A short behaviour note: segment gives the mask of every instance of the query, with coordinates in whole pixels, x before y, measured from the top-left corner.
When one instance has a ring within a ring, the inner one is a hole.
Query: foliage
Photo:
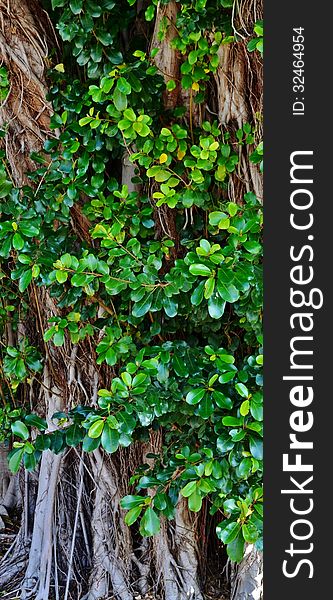
[[[42,344],[35,348],[28,338],[2,350],[4,406],[0,413],[3,435],[14,440],[8,463],[15,473],[22,462],[27,469],[34,469],[45,449],[58,453],[80,443],[88,453],[100,446],[111,454],[137,440],[147,440],[148,430],[163,430],[162,455],[151,454],[131,480],[138,494],[122,498],[128,526],[140,519],[140,532],[147,537],[159,531],[161,515],[171,520],[180,495],[187,499],[190,511],[198,512],[207,500],[212,514],[218,513],[222,520],[216,529],[232,560],[241,561],[245,542],[260,544],[262,525],[262,342],[261,205],[252,191],[235,203],[228,198],[228,181],[238,167],[240,146],[248,146],[253,164],[262,162],[262,145],[256,138],[256,123],[245,123],[241,129],[228,131],[209,116],[197,127],[188,116],[186,106],[167,111],[163,107],[164,80],[155,63],[156,49],[147,54],[145,38],[137,32],[126,48],[121,33],[135,21],[136,1],[52,0],[55,21],[64,45],[64,62],[51,69],[52,130],[59,130],[59,137],[49,136],[42,155],[34,157],[38,167],[30,175],[31,185],[16,189],[9,178],[4,153],[0,169],[0,255],[3,259],[0,321],[3,332],[8,325],[16,332],[37,289],[46,287],[62,314],[51,319]],[[112,386],[98,391],[98,406],[71,406],[53,416],[54,431],[22,401],[21,387],[35,383],[46,359],[45,347],[61,346],[66,342],[81,345],[88,339],[96,351],[96,364],[113,368]],[[207,101],[210,82],[219,65],[218,51],[222,44],[236,43],[231,25],[231,0],[188,0],[181,3],[173,47],[182,54],[181,87],[190,91],[193,102],[202,106]],[[89,235],[78,241],[71,220],[73,205],[78,205],[91,225]],[[119,165],[123,154],[128,152],[136,173],[133,181],[139,191],[131,191],[122,183]],[[260,49],[261,24],[255,24],[256,39],[249,41],[249,50]],[[155,18],[156,0],[143,10],[148,24]],[[161,214],[168,214],[162,232],[156,233]],[[170,24],[163,21],[159,35],[162,40]],[[171,92],[180,82],[168,81],[167,88]]]

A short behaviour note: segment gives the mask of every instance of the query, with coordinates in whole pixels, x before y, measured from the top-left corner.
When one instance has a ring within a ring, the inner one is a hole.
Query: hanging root
[[[111,587],[114,594],[120,600],[133,600],[133,596],[130,590],[132,545],[128,528],[124,524],[119,503],[121,484],[117,486],[117,474],[110,459],[102,455],[101,450],[95,450],[91,459],[91,469],[98,484],[95,497],[91,524],[93,541],[93,563],[89,581],[89,591],[85,598],[87,600],[96,600],[106,597]]]

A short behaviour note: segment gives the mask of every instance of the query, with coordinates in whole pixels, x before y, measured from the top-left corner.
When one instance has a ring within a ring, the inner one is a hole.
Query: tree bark
[[[137,536],[124,525],[119,499],[130,491],[127,483],[131,474],[142,461],[145,452],[161,452],[161,432],[151,434],[149,449],[137,446],[119,451],[110,458],[97,449],[92,456],[84,457],[73,450],[61,455],[55,455],[48,451],[43,454],[36,482],[36,495],[31,484],[28,510],[24,493],[21,528],[14,544],[0,562],[0,589],[9,592],[20,587],[22,600],[67,600],[71,597],[93,600],[106,599],[112,594],[119,600],[134,600],[136,593],[145,594],[152,590],[156,597],[165,600],[203,600],[201,569],[207,557],[200,552],[200,531],[203,525],[202,518],[190,514],[184,501],[180,503],[174,522],[163,522],[160,533],[153,539],[137,541]],[[47,89],[45,71],[48,44],[57,45],[49,19],[36,0],[0,0],[0,48],[2,60],[10,75],[10,92],[0,112],[0,127],[7,126],[4,144],[13,180],[17,186],[28,183],[27,173],[36,167],[29,154],[41,150],[49,131],[49,122],[52,109],[46,98]],[[67,341],[64,348],[51,350],[47,356],[42,388],[34,384],[33,393],[36,406],[43,403],[50,431],[55,426],[51,418],[55,411],[79,402],[96,403],[97,388],[107,384],[111,374],[95,371],[87,348],[78,349]],[[215,77],[219,121],[229,127],[251,120],[260,103],[260,98],[253,103],[253,80],[243,45],[234,49],[224,46],[221,52],[221,65]],[[178,6],[172,1],[158,8],[152,47],[159,46],[156,62],[165,79],[179,80],[180,56],[170,48]],[[257,600],[261,599],[259,554],[251,551],[233,578],[232,600]],[[233,193],[239,202],[242,190],[254,189],[261,198],[261,182],[256,170],[248,166],[248,156],[241,159],[241,168],[233,184]],[[60,314],[54,301],[45,290],[36,289],[30,300],[40,313],[42,322],[37,324],[38,335],[42,336],[50,316]],[[2,487],[2,502],[10,509],[18,497],[19,477],[9,478],[5,471]],[[185,99],[178,85],[174,91],[165,93],[165,107],[169,110]],[[175,237],[175,222],[171,210],[158,216],[171,237]],[[133,192],[137,188],[131,183],[133,168],[125,156],[123,163],[123,181]],[[165,15],[170,23],[164,40],[159,42],[158,33],[161,21]],[[1,449],[0,461],[5,457],[6,450]],[[233,84],[230,89],[230,74]]]

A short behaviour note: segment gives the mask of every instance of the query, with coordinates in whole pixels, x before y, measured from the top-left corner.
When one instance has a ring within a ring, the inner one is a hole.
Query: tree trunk
[[[0,562],[0,590],[9,592],[19,588],[22,600],[68,600],[72,598],[94,600],[110,598],[112,593],[117,600],[134,600],[138,593],[142,595],[152,592],[164,600],[204,600],[202,574],[207,557],[200,553],[200,532],[203,526],[203,518],[192,515],[181,501],[174,522],[163,522],[160,533],[153,539],[141,539],[124,524],[124,515],[119,503],[122,496],[130,492],[128,480],[147,453],[161,451],[161,432],[152,432],[149,446],[122,449],[110,458],[99,449],[87,457],[71,448],[64,454],[55,455],[48,451],[43,454],[36,482],[30,474],[22,487],[22,474],[13,478],[3,466],[0,500],[9,509],[22,503],[22,523],[15,542]],[[8,126],[4,142],[13,180],[17,186],[27,183],[26,173],[35,168],[30,153],[40,151],[49,131],[51,107],[46,98],[45,61],[50,44],[56,47],[54,33],[46,14],[35,0],[0,0],[0,52],[10,76],[10,93],[0,111],[0,126]],[[97,372],[89,355],[91,349],[82,344],[80,349],[67,341],[63,348],[54,348],[47,354],[42,387],[33,382],[31,393],[35,406],[42,407],[51,431],[55,426],[51,418],[54,412],[79,403],[96,403],[97,388],[107,386],[111,377],[110,370]],[[220,122],[231,127],[251,119],[260,106],[260,98],[255,96],[254,89],[260,89],[260,65],[246,64],[244,45],[233,49],[226,45],[221,52],[221,65],[215,77],[217,110]],[[155,62],[166,80],[179,79],[180,57],[169,47],[174,31],[171,25],[163,42],[158,41],[157,34],[161,20],[166,14],[170,23],[175,23],[178,7],[175,1],[158,7],[152,47],[160,46]],[[260,566],[259,554],[251,550],[232,578],[232,600],[257,600],[261,598]],[[60,314],[54,300],[43,290],[32,287],[31,304],[38,315],[37,333],[41,338],[51,316]],[[238,202],[243,189],[252,189],[262,198],[261,180],[256,169],[249,167],[248,156],[240,160],[241,168],[232,183],[232,194]],[[175,237],[175,226],[171,210],[161,211],[159,218],[171,237]],[[132,183],[133,167],[124,156],[123,165],[123,181],[132,191],[137,189]],[[165,93],[165,109],[173,108],[179,101],[181,92],[177,86],[174,91]],[[190,109],[188,119],[198,119],[195,109]],[[0,447],[0,459],[3,463],[7,450]],[[189,100],[183,96],[181,102]]]
[[[231,588],[232,586],[231,600],[263,600],[263,579],[262,566],[263,560],[262,553],[255,549],[252,545],[248,545],[245,554],[243,561],[238,565],[232,567]]]

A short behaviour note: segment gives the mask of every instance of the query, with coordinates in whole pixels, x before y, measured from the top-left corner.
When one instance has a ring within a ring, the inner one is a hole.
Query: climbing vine
[[[163,431],[163,446],[160,454],[151,453],[130,480],[136,492],[121,499],[128,526],[138,521],[143,537],[159,532],[161,517],[172,519],[180,496],[187,498],[189,510],[199,512],[206,501],[211,515],[220,515],[216,531],[234,562],[242,560],[245,543],[261,544],[262,526],[262,205],[251,188],[239,197],[230,197],[230,182],[237,177],[242,149],[247,148],[250,163],[261,172],[263,151],[259,113],[255,121],[232,127],[221,125],[209,100],[223,45],[237,46],[241,40],[233,24],[233,0],[187,0],[180,3],[175,24],[163,17],[157,36],[161,43],[171,27],[176,31],[170,46],[181,58],[179,78],[166,77],[157,64],[159,47],[147,48],[146,34],[155,18],[157,0],[138,8],[136,0],[52,0],[53,18],[63,43],[63,63],[50,54],[50,99],[54,110],[43,152],[32,156],[37,168],[28,175],[30,184],[17,188],[12,181],[5,151],[1,151],[0,182],[0,228],[1,286],[0,327],[17,332],[18,345],[1,345],[2,406],[0,410],[1,438],[10,441],[9,465],[14,474],[21,466],[33,471],[47,448],[56,453],[81,444],[86,453],[101,447],[110,454],[137,441],[147,442],[150,431]],[[52,429],[42,413],[33,412],[24,389],[41,384],[40,375],[54,347],[70,343],[74,345],[89,343],[96,369],[111,369],[111,386],[99,389],[96,403],[72,404],[52,416]],[[60,311],[49,322],[37,344],[29,330],[20,335],[20,325],[34,304],[39,329],[37,290],[46,288]],[[257,21],[247,42],[248,52],[262,53],[262,22]],[[5,68],[0,68],[0,101],[5,101],[10,84]],[[122,182],[122,163],[125,155],[131,168],[131,184]],[[179,98],[171,107],[164,100],[171,93]],[[134,29],[129,40],[122,33]]]

